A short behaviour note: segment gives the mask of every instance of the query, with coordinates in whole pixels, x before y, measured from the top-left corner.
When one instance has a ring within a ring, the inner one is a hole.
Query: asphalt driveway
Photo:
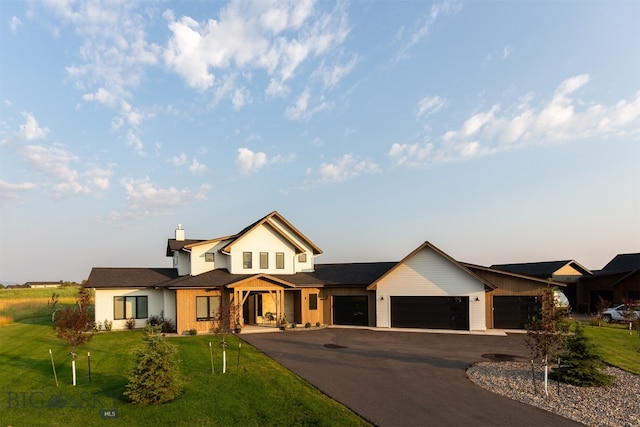
[[[551,413],[493,394],[473,384],[466,376],[466,368],[472,363],[490,360],[490,354],[509,355],[527,357],[528,351],[524,345],[523,334],[503,336],[466,335],[379,331],[360,329],[328,328],[319,330],[257,334],[242,334],[242,338],[328,395],[341,402],[372,423],[382,426],[582,426],[577,423]]]

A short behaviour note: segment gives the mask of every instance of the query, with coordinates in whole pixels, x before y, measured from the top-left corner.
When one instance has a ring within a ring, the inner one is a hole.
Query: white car
[[[622,322],[623,321],[629,321],[628,316],[627,318],[628,308],[624,303],[620,305],[612,308],[609,308],[603,311],[602,316],[603,321],[607,323],[614,321]],[[633,315],[636,320],[640,319],[640,307],[636,306],[633,309]]]

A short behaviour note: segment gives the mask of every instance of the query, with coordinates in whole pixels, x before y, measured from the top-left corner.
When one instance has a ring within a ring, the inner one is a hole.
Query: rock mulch
[[[480,362],[467,369],[467,376],[478,386],[495,393],[557,414],[589,426],[616,427],[640,427],[640,376],[612,367],[604,368],[605,372],[616,377],[611,387],[575,387],[561,382],[558,390],[558,383],[549,379],[548,386],[549,395],[545,396],[543,367],[536,365],[533,375],[530,363],[507,361],[509,362]],[[532,378],[535,377],[535,387]]]

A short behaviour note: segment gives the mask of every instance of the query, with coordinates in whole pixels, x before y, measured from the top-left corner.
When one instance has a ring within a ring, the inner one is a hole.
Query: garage
[[[348,296],[333,296],[333,324],[338,325],[367,326],[369,323],[368,296],[364,295],[352,295]]]
[[[494,320],[494,328],[503,329],[524,329],[530,318],[538,314],[541,309],[541,300],[539,296],[493,296]]]
[[[469,330],[469,297],[465,296],[459,296],[455,297],[447,296],[391,296],[391,327],[406,328],[440,329]]]

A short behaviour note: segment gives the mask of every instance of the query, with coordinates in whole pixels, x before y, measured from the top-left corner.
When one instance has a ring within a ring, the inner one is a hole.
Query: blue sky
[[[92,266],[171,266],[164,249],[178,222],[190,238],[209,238],[234,233],[275,209],[325,251],[315,262],[398,261],[426,240],[460,261],[484,264],[574,259],[591,269],[599,269],[618,253],[640,252],[640,1],[311,2],[307,1],[158,2],[53,1],[10,2],[0,4],[0,282],[86,279]]]

